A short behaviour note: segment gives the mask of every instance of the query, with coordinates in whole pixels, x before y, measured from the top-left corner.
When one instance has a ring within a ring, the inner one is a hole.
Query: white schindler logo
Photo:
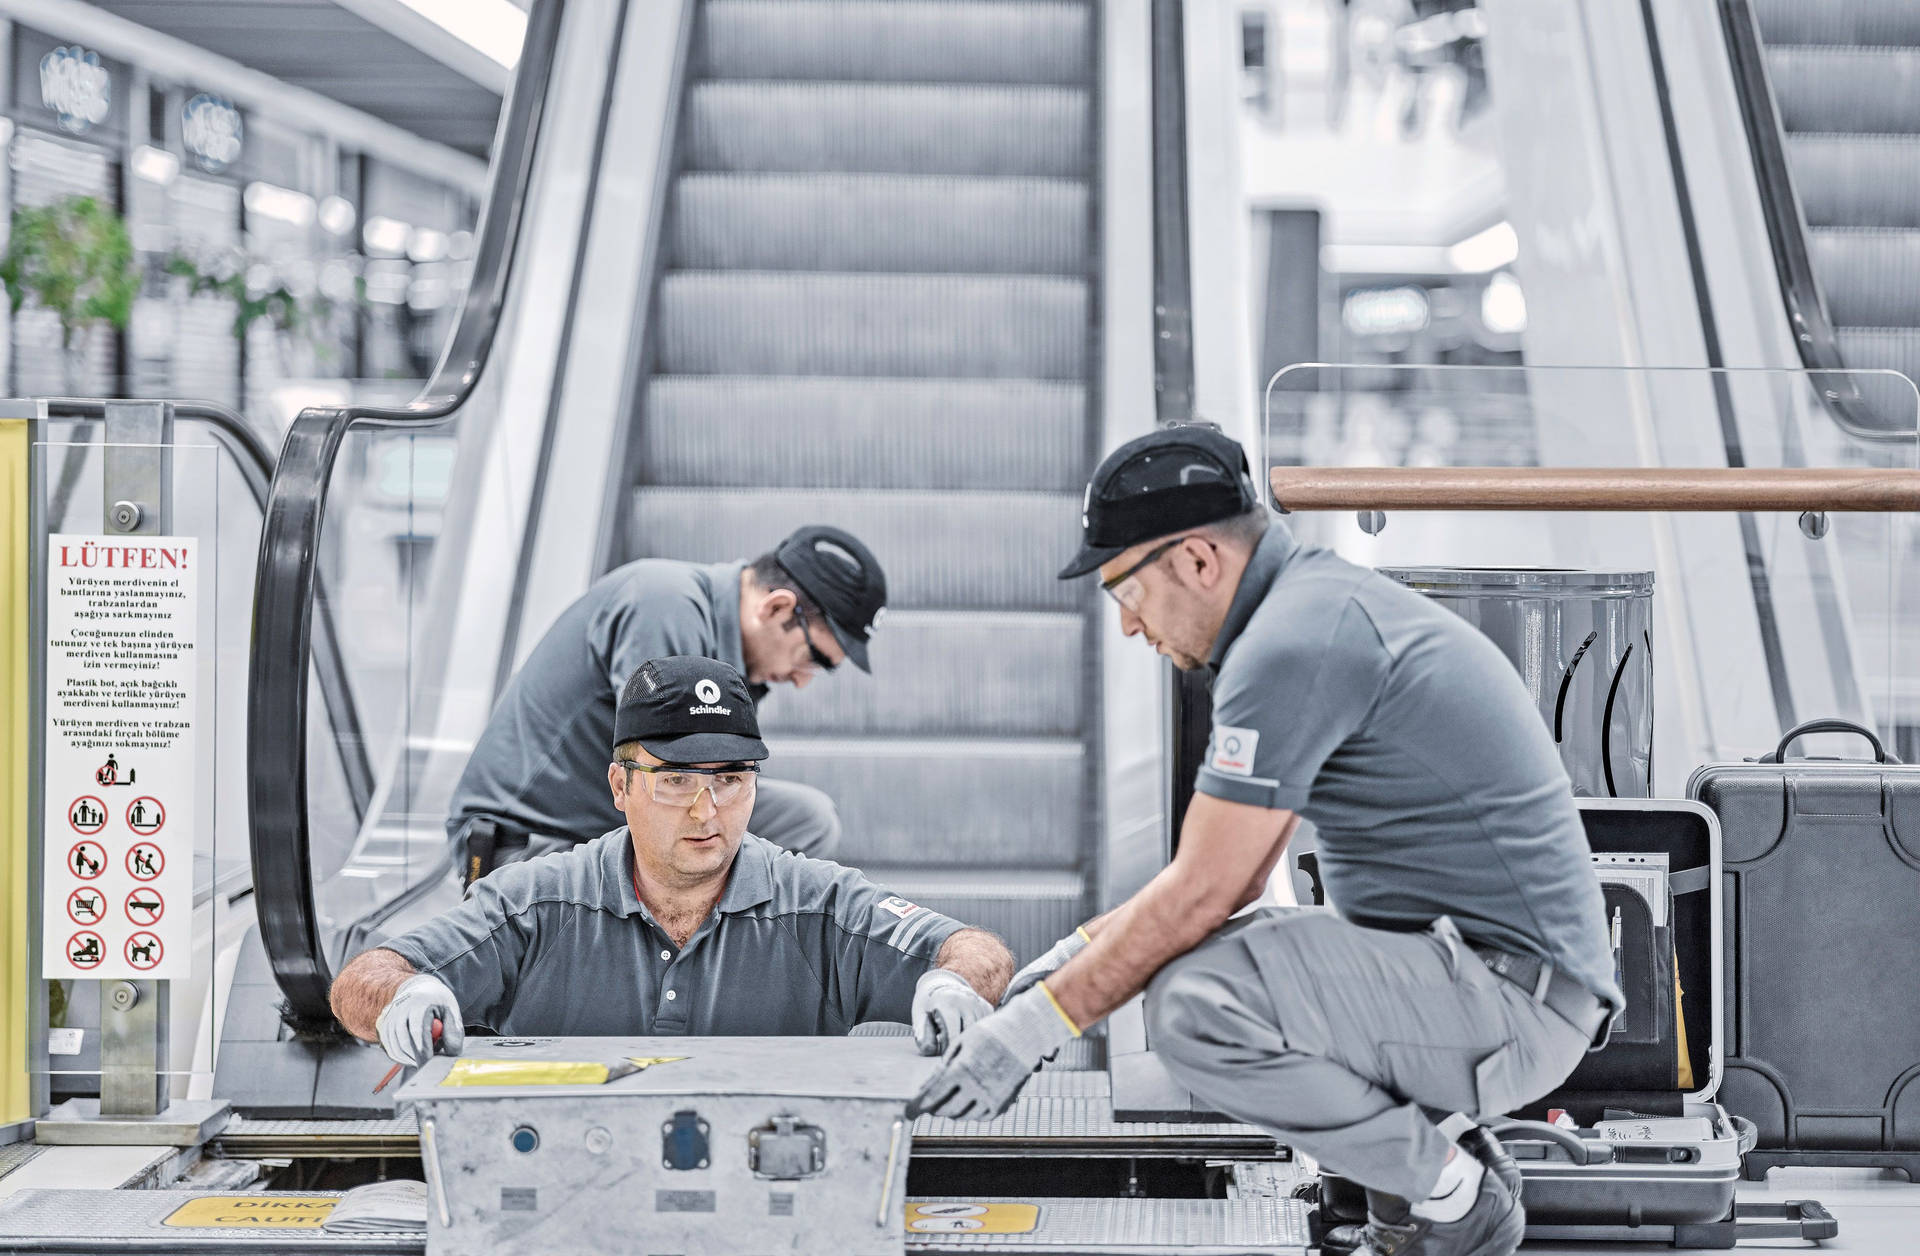
[[[718,702],[721,695],[720,687],[711,679],[701,679],[696,683],[695,690],[696,696],[701,703],[710,705]]]

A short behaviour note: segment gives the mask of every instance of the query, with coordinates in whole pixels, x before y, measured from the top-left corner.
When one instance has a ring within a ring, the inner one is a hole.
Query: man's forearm
[[[1169,866],[1119,908],[1099,919],[1100,929],[1088,928],[1095,941],[1045,982],[1048,989],[1073,1022],[1083,1030],[1097,1023],[1142,990],[1163,965],[1197,945],[1225,922],[1232,909],[1204,894]]]
[[[371,1042],[377,1039],[376,1022],[397,988],[416,972],[412,965],[397,953],[386,949],[374,949],[362,953],[349,963],[335,979],[330,991],[330,1003],[336,1017],[355,1037]]]
[[[1012,977],[1014,969],[1012,955],[999,939],[985,930],[970,928],[951,934],[943,944],[936,958],[936,967],[953,971],[962,977],[978,993],[990,1003],[998,1001]]]

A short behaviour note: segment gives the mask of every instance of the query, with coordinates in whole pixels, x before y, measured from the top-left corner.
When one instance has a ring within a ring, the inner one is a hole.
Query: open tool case
[[[1585,1058],[1564,1087],[1504,1122],[1489,1122],[1522,1168],[1529,1240],[1666,1242],[1681,1247],[1726,1248],[1744,1240],[1834,1238],[1838,1225],[1817,1201],[1735,1205],[1742,1158],[1754,1142],[1752,1123],[1730,1116],[1716,1101],[1724,1052],[1721,834],[1713,812],[1696,802],[1658,799],[1583,799],[1580,803],[1591,850],[1605,862],[1600,871],[1610,927],[1618,920],[1618,965],[1628,1003],[1606,1048]],[[1321,1183],[1321,1225],[1328,1227],[1365,1218],[1365,1195],[1355,1184],[1329,1175]],[[1651,1138],[1602,1137],[1596,1125],[1650,1117]],[[1705,1136],[1663,1137],[1660,1120],[1699,1118]],[[1574,1132],[1543,1123],[1548,1109],[1564,1109],[1580,1126]],[[1650,856],[1643,866],[1666,874],[1636,877],[1626,855]]]

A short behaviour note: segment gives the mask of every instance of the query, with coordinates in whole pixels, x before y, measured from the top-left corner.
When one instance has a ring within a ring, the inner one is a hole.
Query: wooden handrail
[[[1335,510],[1887,512],[1920,511],[1920,470],[1839,468],[1796,469],[1708,468],[1414,468],[1281,466],[1269,471],[1274,503],[1284,511]]]

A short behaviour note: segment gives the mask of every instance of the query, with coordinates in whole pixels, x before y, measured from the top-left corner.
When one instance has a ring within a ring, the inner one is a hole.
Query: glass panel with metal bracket
[[[1760,753],[1797,721],[1831,714],[1865,724],[1896,745],[1917,735],[1911,624],[1919,591],[1913,512],[1920,503],[1920,394],[1897,372],[1301,364],[1278,373],[1268,385],[1262,474],[1298,536],[1394,574],[1480,623],[1516,660],[1562,744],[1578,793],[1677,796],[1695,765]],[[1868,437],[1833,419],[1833,397],[1873,396],[1880,426]],[[1569,749],[1580,722],[1590,724],[1586,750]],[[1903,444],[1885,439],[1891,423],[1909,433]]]

